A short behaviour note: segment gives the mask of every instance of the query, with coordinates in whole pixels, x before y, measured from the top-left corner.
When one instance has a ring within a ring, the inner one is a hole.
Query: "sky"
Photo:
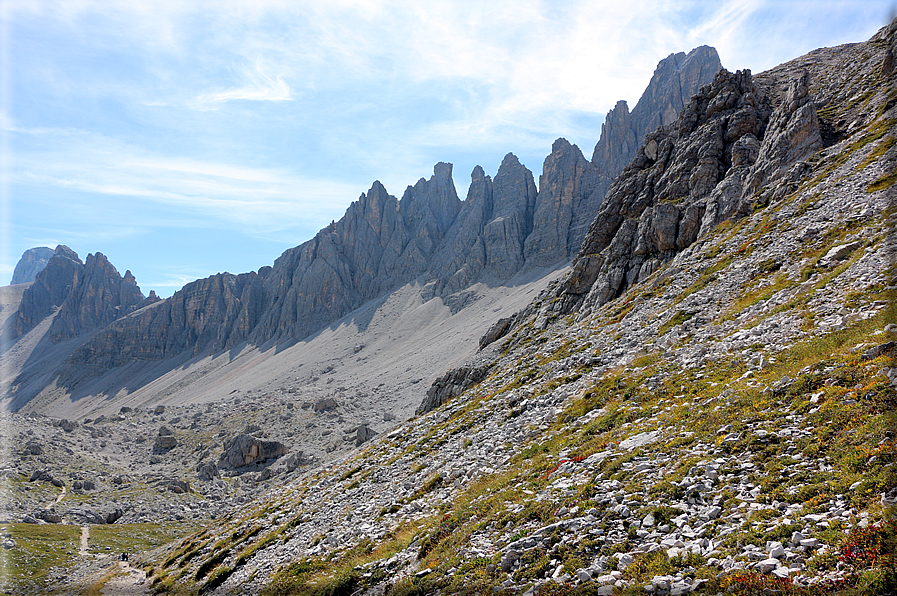
[[[895,0],[796,1],[582,0],[395,0],[254,0],[250,1],[0,0],[0,284],[7,283],[20,256],[28,247],[67,245],[85,259],[88,253],[103,252],[122,274],[130,269],[144,292],[168,296],[190,281],[225,271],[241,273],[269,265],[285,250],[310,239],[378,180],[397,198],[441,161],[454,163],[453,180],[463,200],[475,165],[494,175],[505,153],[512,152],[538,177],[555,138],[566,137],[590,158],[607,111],[622,98],[633,108],[661,58],[705,44],[716,48],[726,69],[759,72],[819,47],[866,40],[897,14]]]

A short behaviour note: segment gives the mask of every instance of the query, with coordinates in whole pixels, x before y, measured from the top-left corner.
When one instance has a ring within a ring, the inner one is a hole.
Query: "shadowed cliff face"
[[[225,350],[245,341],[259,345],[276,338],[302,338],[369,301],[416,279],[437,280],[447,292],[463,289],[486,274],[499,281],[512,276],[524,266],[523,245],[531,230],[536,193],[532,175],[512,154],[507,155],[494,182],[476,170],[468,201],[460,202],[451,179],[451,164],[437,164],[430,180],[421,179],[397,201],[378,181],[350,207],[343,218],[318,233],[314,239],[284,253],[273,266],[240,276],[224,273],[189,284],[159,307],[123,320],[101,332],[75,354],[80,362],[101,361],[114,349],[116,363],[130,358],[165,358],[190,349],[194,354],[207,350]]]

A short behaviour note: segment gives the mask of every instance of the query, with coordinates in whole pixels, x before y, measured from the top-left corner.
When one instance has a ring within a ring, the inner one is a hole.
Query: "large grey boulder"
[[[283,462],[288,472],[293,472],[301,466],[311,463],[313,459],[311,456],[307,456],[301,451],[290,454]]]
[[[30,440],[25,446],[23,450],[23,456],[36,455],[43,455],[43,448],[41,444],[34,440]]]
[[[191,488],[189,482],[174,478],[163,481],[163,486],[173,493],[180,494],[187,493],[191,492]]]
[[[62,517],[52,509],[36,509],[31,515],[35,518],[43,521],[47,523],[52,523],[57,524],[62,522]]]
[[[163,425],[159,430],[158,436],[156,438],[153,449],[156,452],[167,451],[177,446],[178,442],[172,430],[166,426]]]
[[[367,424],[362,424],[357,427],[356,433],[356,446],[359,446],[368,441],[374,438],[377,434],[377,432],[367,426]]]
[[[245,434],[240,434],[225,441],[223,445],[224,450],[218,463],[218,468],[237,468],[279,457],[290,451],[287,446],[277,441],[267,441]]]
[[[482,381],[488,374],[490,370],[490,365],[479,367],[463,367],[451,370],[435,380],[427,392],[426,396],[416,410],[414,414],[419,415],[429,412],[462,393],[468,388]]]
[[[39,481],[43,481],[52,482],[54,478],[51,473],[47,470],[34,470],[30,476],[29,480],[30,482]]]
[[[77,492],[80,491],[85,491],[96,490],[96,485],[93,480],[87,479],[80,479],[78,480],[74,480],[72,485],[73,491]]]
[[[313,408],[314,412],[322,412],[334,410],[338,407],[338,402],[333,398],[325,398],[318,400],[314,403]]]
[[[111,524],[121,518],[123,514],[122,508],[112,507],[98,511],[83,507],[75,507],[67,510],[61,515],[70,518],[79,523],[96,524]]]
[[[201,480],[212,480],[219,477],[219,471],[217,465],[213,462],[200,462],[196,467],[197,477]]]

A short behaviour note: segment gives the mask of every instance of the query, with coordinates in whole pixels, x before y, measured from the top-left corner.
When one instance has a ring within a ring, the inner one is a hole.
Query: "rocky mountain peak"
[[[679,113],[696,90],[713,78],[722,67],[717,51],[712,47],[704,45],[693,49],[688,54],[681,52],[672,54],[659,63],[648,86],[633,110],[633,118],[639,120],[639,126],[646,128],[648,132],[674,121],[678,118]]]
[[[521,268],[525,261],[523,250],[525,240],[532,230],[533,215],[537,194],[533,174],[518,159],[513,153],[508,153],[504,158],[493,181],[492,188],[492,202],[493,206],[492,219],[485,225],[484,236],[486,252],[486,271],[499,279],[506,279]]]
[[[36,276],[46,265],[54,254],[53,250],[47,247],[37,247],[26,250],[16,265],[9,285],[15,285],[33,282]]]
[[[679,113],[701,86],[711,82],[714,76],[722,67],[716,50],[708,46],[700,46],[687,54],[680,52],[669,56],[659,63],[648,86],[630,114],[626,101],[619,101],[609,113],[602,127],[601,136],[593,151],[592,162],[598,172],[597,186],[599,194],[603,197],[613,180],[634,158],[646,135],[661,126],[675,121]]]
[[[451,180],[452,176],[453,164],[445,162],[438,162],[434,167],[434,177],[438,179],[447,180]]]
[[[14,333],[16,337],[23,335],[56,310],[56,315],[49,328],[48,335],[52,341],[57,342],[91,331],[108,324],[134,309],[145,300],[130,271],[124,279],[102,253],[89,254],[86,263],[82,263],[76,252],[64,245],[59,245],[45,267],[37,276],[34,283],[24,293],[17,315]]]
[[[408,187],[400,203],[400,211],[405,228],[409,230],[418,230],[426,235],[426,239],[420,248],[426,253],[432,252],[434,244],[438,242],[452,224],[461,208],[461,204],[452,180],[452,164],[439,162],[434,168],[434,173],[428,181],[422,178],[413,186]]]
[[[596,168],[584,158],[580,149],[563,138],[559,138],[553,143],[551,152],[544,162],[534,214],[533,233],[527,238],[524,249],[524,255],[528,263],[543,266],[566,260],[578,250],[590,221],[600,205],[602,197],[596,190]]]
[[[62,257],[78,263],[78,264],[82,264],[82,263],[76,252],[67,246],[65,245],[58,245],[54,251],[54,255]]]

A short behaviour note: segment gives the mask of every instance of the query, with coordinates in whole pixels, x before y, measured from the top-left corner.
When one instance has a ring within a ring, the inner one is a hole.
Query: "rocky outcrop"
[[[807,96],[807,78],[805,73],[793,80],[779,105],[774,108],[771,97],[755,83],[749,71],[719,72],[711,85],[705,87],[690,101],[677,121],[648,135],[645,146],[612,186],[568,278],[559,287],[556,296],[562,299],[560,310],[565,313],[583,303],[586,307],[604,304],[651,274],[661,265],[726,219],[747,213],[761,186],[790,169],[790,165],[821,147],[821,138],[814,105]]]
[[[625,101],[619,101],[608,114],[592,156],[592,163],[596,171],[595,191],[603,198],[615,178],[635,157],[647,134],[661,126],[673,123],[692,96],[704,85],[708,84],[722,67],[718,54],[713,47],[701,46],[686,54],[682,52],[670,55],[659,63],[647,88],[631,113]]]
[[[470,387],[479,383],[488,376],[491,366],[487,365],[479,367],[464,367],[452,370],[435,380],[427,392],[426,396],[416,410],[415,414],[419,416],[436,408],[462,393]]]
[[[542,323],[554,316],[580,310],[582,315],[620,295],[631,286],[650,277],[661,266],[726,220],[749,214],[755,206],[770,205],[796,190],[811,168],[802,161],[823,147],[824,142],[815,99],[811,97],[812,77],[801,63],[786,65],[756,80],[749,71],[720,71],[710,85],[702,87],[681,112],[679,119],[649,134],[630,165],[616,179],[607,194],[569,274],[552,287],[539,306],[535,304],[503,324],[494,326],[481,340],[481,348],[510,332],[518,322],[540,310]],[[838,96],[821,98],[822,103],[838,101]]]
[[[279,457],[289,451],[288,447],[277,441],[265,441],[246,434],[240,434],[225,441],[223,445],[223,452],[218,463],[218,468],[237,468]]]
[[[495,322],[479,340],[479,349],[482,349],[496,340],[504,336],[517,322],[519,319],[515,312],[515,316],[502,318]]]
[[[37,247],[26,250],[16,265],[10,283],[12,285],[29,283],[34,281],[38,273],[44,269],[54,253],[53,249],[46,247]]]
[[[355,432],[356,437],[355,442],[356,446],[359,446],[368,441],[374,438],[378,433],[372,429],[366,424],[362,424],[358,426]]]

